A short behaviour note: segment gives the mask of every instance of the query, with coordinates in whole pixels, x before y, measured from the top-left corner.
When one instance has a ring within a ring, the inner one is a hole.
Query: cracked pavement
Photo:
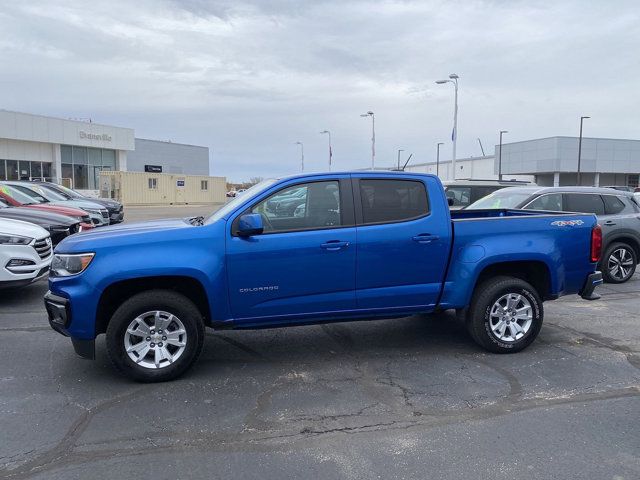
[[[43,281],[21,290],[0,291],[0,478],[70,479],[139,477],[174,478],[271,478],[294,477],[346,478],[452,478],[496,479],[530,478],[640,479],[640,275],[625,285],[600,287],[601,300],[589,303],[574,296],[545,304],[546,320],[538,340],[524,352],[511,355],[486,354],[469,339],[462,324],[451,314],[253,331],[208,331],[202,358],[186,376],[171,383],[147,385],[133,383],[116,374],[107,361],[103,337],[98,341],[96,362],[76,358],[69,340],[48,329],[42,298],[47,286]]]

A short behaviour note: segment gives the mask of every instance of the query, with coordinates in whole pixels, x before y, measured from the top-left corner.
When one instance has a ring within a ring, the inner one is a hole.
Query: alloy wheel
[[[132,320],[126,330],[124,338],[124,345],[126,353],[133,362],[145,368],[154,369],[164,368],[172,364],[184,353],[187,343],[187,335],[185,327],[179,318],[168,312],[156,310],[143,313]]]

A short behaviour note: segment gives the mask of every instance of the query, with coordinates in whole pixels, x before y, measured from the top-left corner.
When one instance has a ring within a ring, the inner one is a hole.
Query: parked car
[[[470,179],[464,180],[444,181],[445,191],[450,203],[450,208],[454,210],[464,208],[474,202],[492,193],[497,190],[508,187],[535,185],[531,182],[514,180],[482,180]]]
[[[520,208],[530,210],[539,210],[592,213],[596,214],[603,231],[603,256],[599,266],[607,283],[622,283],[627,281],[633,276],[640,257],[640,207],[633,198],[633,194],[619,190],[591,187],[515,187],[509,190],[495,192],[469,206],[468,209],[505,208]]]
[[[52,258],[52,248],[50,234],[44,229],[34,224],[12,219],[0,218],[0,287],[15,287],[29,284],[47,275]]]
[[[42,203],[34,197],[26,195],[19,190],[9,185],[4,185],[0,183],[0,198],[11,206],[20,207],[26,207],[35,210],[51,212],[72,217],[79,220],[82,231],[94,228],[94,225],[88,213],[81,209],[53,204],[48,202]]]
[[[310,174],[264,181],[205,219],[151,221],[110,227],[67,238],[56,247],[45,303],[51,328],[70,337],[77,354],[94,359],[96,335],[106,333],[108,355],[116,367],[128,377],[147,382],[169,380],[182,374],[197,358],[203,346],[205,326],[216,328],[259,328],[372,318],[399,317],[414,313],[456,309],[464,317],[472,338],[489,352],[504,353],[522,350],[536,338],[543,322],[542,301],[577,292],[585,299],[597,299],[593,289],[603,280],[595,268],[600,257],[601,231],[593,214],[534,213],[518,210],[450,212],[441,182],[433,175],[385,172],[358,172],[354,173]],[[268,200],[294,187],[306,190],[306,210],[302,217],[270,217],[264,214]]]
[[[236,195],[234,196],[239,196],[243,194],[244,194],[244,191],[245,193],[247,189],[241,188],[236,191]]]
[[[104,226],[109,224],[109,215],[108,210],[101,205],[85,200],[70,200],[61,195],[56,193],[51,190],[43,188],[31,182],[23,181],[7,181],[2,184],[11,186],[40,203],[47,203],[55,205],[66,206],[78,208],[86,212],[90,216],[92,223],[96,226]]]
[[[60,241],[68,236],[81,231],[80,223],[76,218],[55,213],[23,207],[11,207],[4,199],[0,198],[0,218],[4,218],[20,220],[40,226],[49,232],[53,246],[57,245]]]
[[[226,193],[226,197],[232,198],[236,196],[237,192],[235,190],[231,190]]]
[[[112,199],[88,197],[76,191],[55,183],[49,182],[32,182],[44,188],[52,190],[66,198],[68,200],[74,200],[89,201],[105,207],[109,214],[109,220],[110,224],[121,223],[124,219],[124,210],[122,204]]]

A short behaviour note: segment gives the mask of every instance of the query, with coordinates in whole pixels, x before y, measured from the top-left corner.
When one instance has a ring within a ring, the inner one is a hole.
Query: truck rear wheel
[[[527,282],[517,278],[505,276],[499,276],[486,280],[477,286],[475,291],[466,316],[467,329],[474,341],[484,348],[495,353],[510,353],[519,351],[525,348],[535,340],[541,328],[543,321],[543,308],[542,301],[537,291]]]
[[[114,366],[128,377],[141,382],[159,382],[174,379],[186,371],[197,359],[203,347],[204,335],[204,327],[201,314],[196,306],[186,296],[167,290],[150,290],[133,296],[124,302],[116,311],[109,322],[106,333],[108,355]]]

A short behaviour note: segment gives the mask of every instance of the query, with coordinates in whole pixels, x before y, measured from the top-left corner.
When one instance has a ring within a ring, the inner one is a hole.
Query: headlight
[[[0,244],[19,245],[27,245],[31,243],[34,239],[29,237],[7,234],[0,233]]]
[[[83,208],[84,211],[97,215],[101,215],[101,213],[99,209],[87,208]]]
[[[50,267],[50,271],[53,276],[60,276],[65,277],[79,274],[85,270],[91,262],[94,256],[94,253],[85,253],[81,254],[54,254]]]

